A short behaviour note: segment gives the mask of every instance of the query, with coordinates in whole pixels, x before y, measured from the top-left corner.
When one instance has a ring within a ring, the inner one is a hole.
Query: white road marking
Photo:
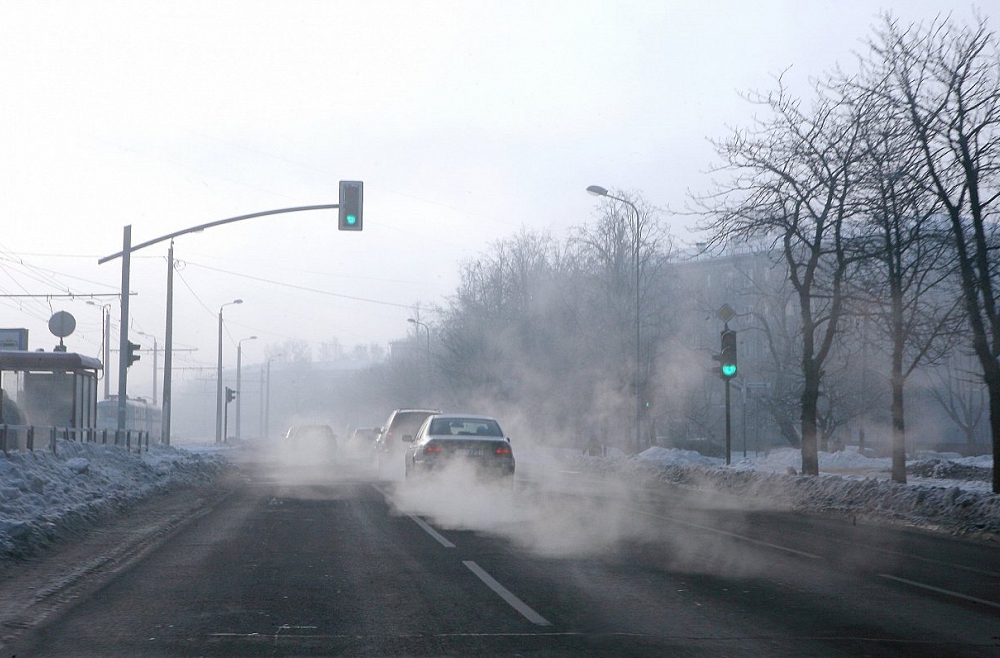
[[[990,577],[1000,577],[1000,572],[975,568],[969,566],[927,557],[905,552],[898,551],[872,546],[866,546],[864,550],[878,552],[894,556],[899,556],[940,566],[953,569],[960,570]],[[855,546],[857,542],[852,542],[831,538],[829,541],[851,546]]]
[[[805,557],[812,559],[822,560],[825,559],[821,556],[760,540],[755,539],[747,536],[722,530],[715,528],[678,519],[655,514],[632,508],[636,512],[651,517],[667,521],[734,538],[751,543]]]
[[[432,527],[419,517],[412,514],[407,514],[407,516],[426,532],[435,539],[443,546],[446,548],[455,548],[455,545],[439,533]]]
[[[455,548],[455,545],[439,533],[432,527],[424,521],[415,515],[411,514],[406,515],[426,532],[446,548]],[[381,487],[371,482],[371,486],[383,496],[388,502],[388,495]]]
[[[523,616],[535,625],[544,626],[552,625],[548,621],[495,580],[474,561],[463,561],[463,564],[468,568],[485,584],[502,598],[506,602]]]
[[[921,583],[886,574],[878,574],[879,577],[910,585],[911,586],[941,594],[973,602],[995,608],[1000,609],[1000,603],[995,602],[944,589]]]

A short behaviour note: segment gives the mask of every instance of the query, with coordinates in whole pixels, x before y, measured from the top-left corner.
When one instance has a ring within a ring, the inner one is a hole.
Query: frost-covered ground
[[[835,453],[820,453],[820,477],[804,477],[791,473],[802,465],[799,451],[787,449],[737,460],[731,466],[694,452],[654,447],[637,456],[587,457],[576,451],[517,451],[519,472],[540,475],[551,469],[573,469],[627,477],[629,482],[660,483],[701,488],[803,510],[834,511],[866,518],[899,522],[961,534],[998,539],[1000,535],[1000,496],[990,493],[992,458],[986,457],[964,459],[947,455],[926,455],[908,463],[908,485],[889,482],[889,459],[870,459],[851,450]],[[214,446],[182,448],[155,446],[148,452],[130,453],[121,447],[59,441],[57,454],[46,451],[0,455],[0,561],[30,554],[120,512],[144,498],[176,486],[200,485],[209,482],[224,468],[226,447],[218,451]]]
[[[925,453],[907,463],[907,485],[890,481],[891,459],[868,458],[852,448],[840,452],[819,454],[820,477],[798,476],[802,453],[793,449],[778,449],[764,455],[734,458],[730,467],[721,459],[707,457],[695,452],[654,447],[636,456],[593,457],[574,455],[572,460],[579,468],[644,478],[648,482],[665,482],[767,501],[801,510],[838,512],[866,519],[897,522],[924,528],[989,539],[1000,540],[1000,495],[991,493],[992,456],[963,458],[958,455]]]
[[[58,441],[56,455],[50,451],[22,452],[12,451],[6,458],[0,452],[0,561],[31,554],[41,548],[115,515],[147,496],[178,486],[200,485],[209,482],[224,466],[225,458],[203,451],[154,446],[148,452],[132,453],[120,446]]]

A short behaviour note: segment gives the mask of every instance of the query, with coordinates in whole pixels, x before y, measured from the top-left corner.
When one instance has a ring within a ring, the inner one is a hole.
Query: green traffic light
[[[347,215],[346,220],[347,224],[352,226],[356,225],[357,221],[357,219],[356,215],[351,214]]]
[[[721,371],[723,376],[730,378],[736,375],[737,369],[736,364],[723,364],[721,367]]]

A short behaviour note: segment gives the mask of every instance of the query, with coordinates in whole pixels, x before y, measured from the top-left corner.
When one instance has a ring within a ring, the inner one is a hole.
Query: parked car
[[[426,409],[398,409],[391,412],[384,425],[380,429],[374,443],[375,462],[380,474],[389,466],[400,463],[407,446],[413,439],[422,424],[429,416],[440,413],[440,410]]]
[[[406,450],[404,461],[406,478],[430,472],[457,461],[473,464],[478,474],[500,477],[512,477],[515,470],[515,461],[510,441],[504,434],[497,420],[487,416],[460,414],[436,414],[427,418]]]

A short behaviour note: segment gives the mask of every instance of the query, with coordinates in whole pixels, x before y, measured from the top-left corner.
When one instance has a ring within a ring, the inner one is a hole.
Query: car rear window
[[[433,435],[485,436],[494,437],[502,437],[502,432],[497,422],[491,419],[459,418],[439,418],[432,421],[428,432]]]
[[[426,418],[432,414],[429,413],[407,413],[397,415],[393,421],[390,430],[393,434],[399,435],[406,434],[415,434]]]

